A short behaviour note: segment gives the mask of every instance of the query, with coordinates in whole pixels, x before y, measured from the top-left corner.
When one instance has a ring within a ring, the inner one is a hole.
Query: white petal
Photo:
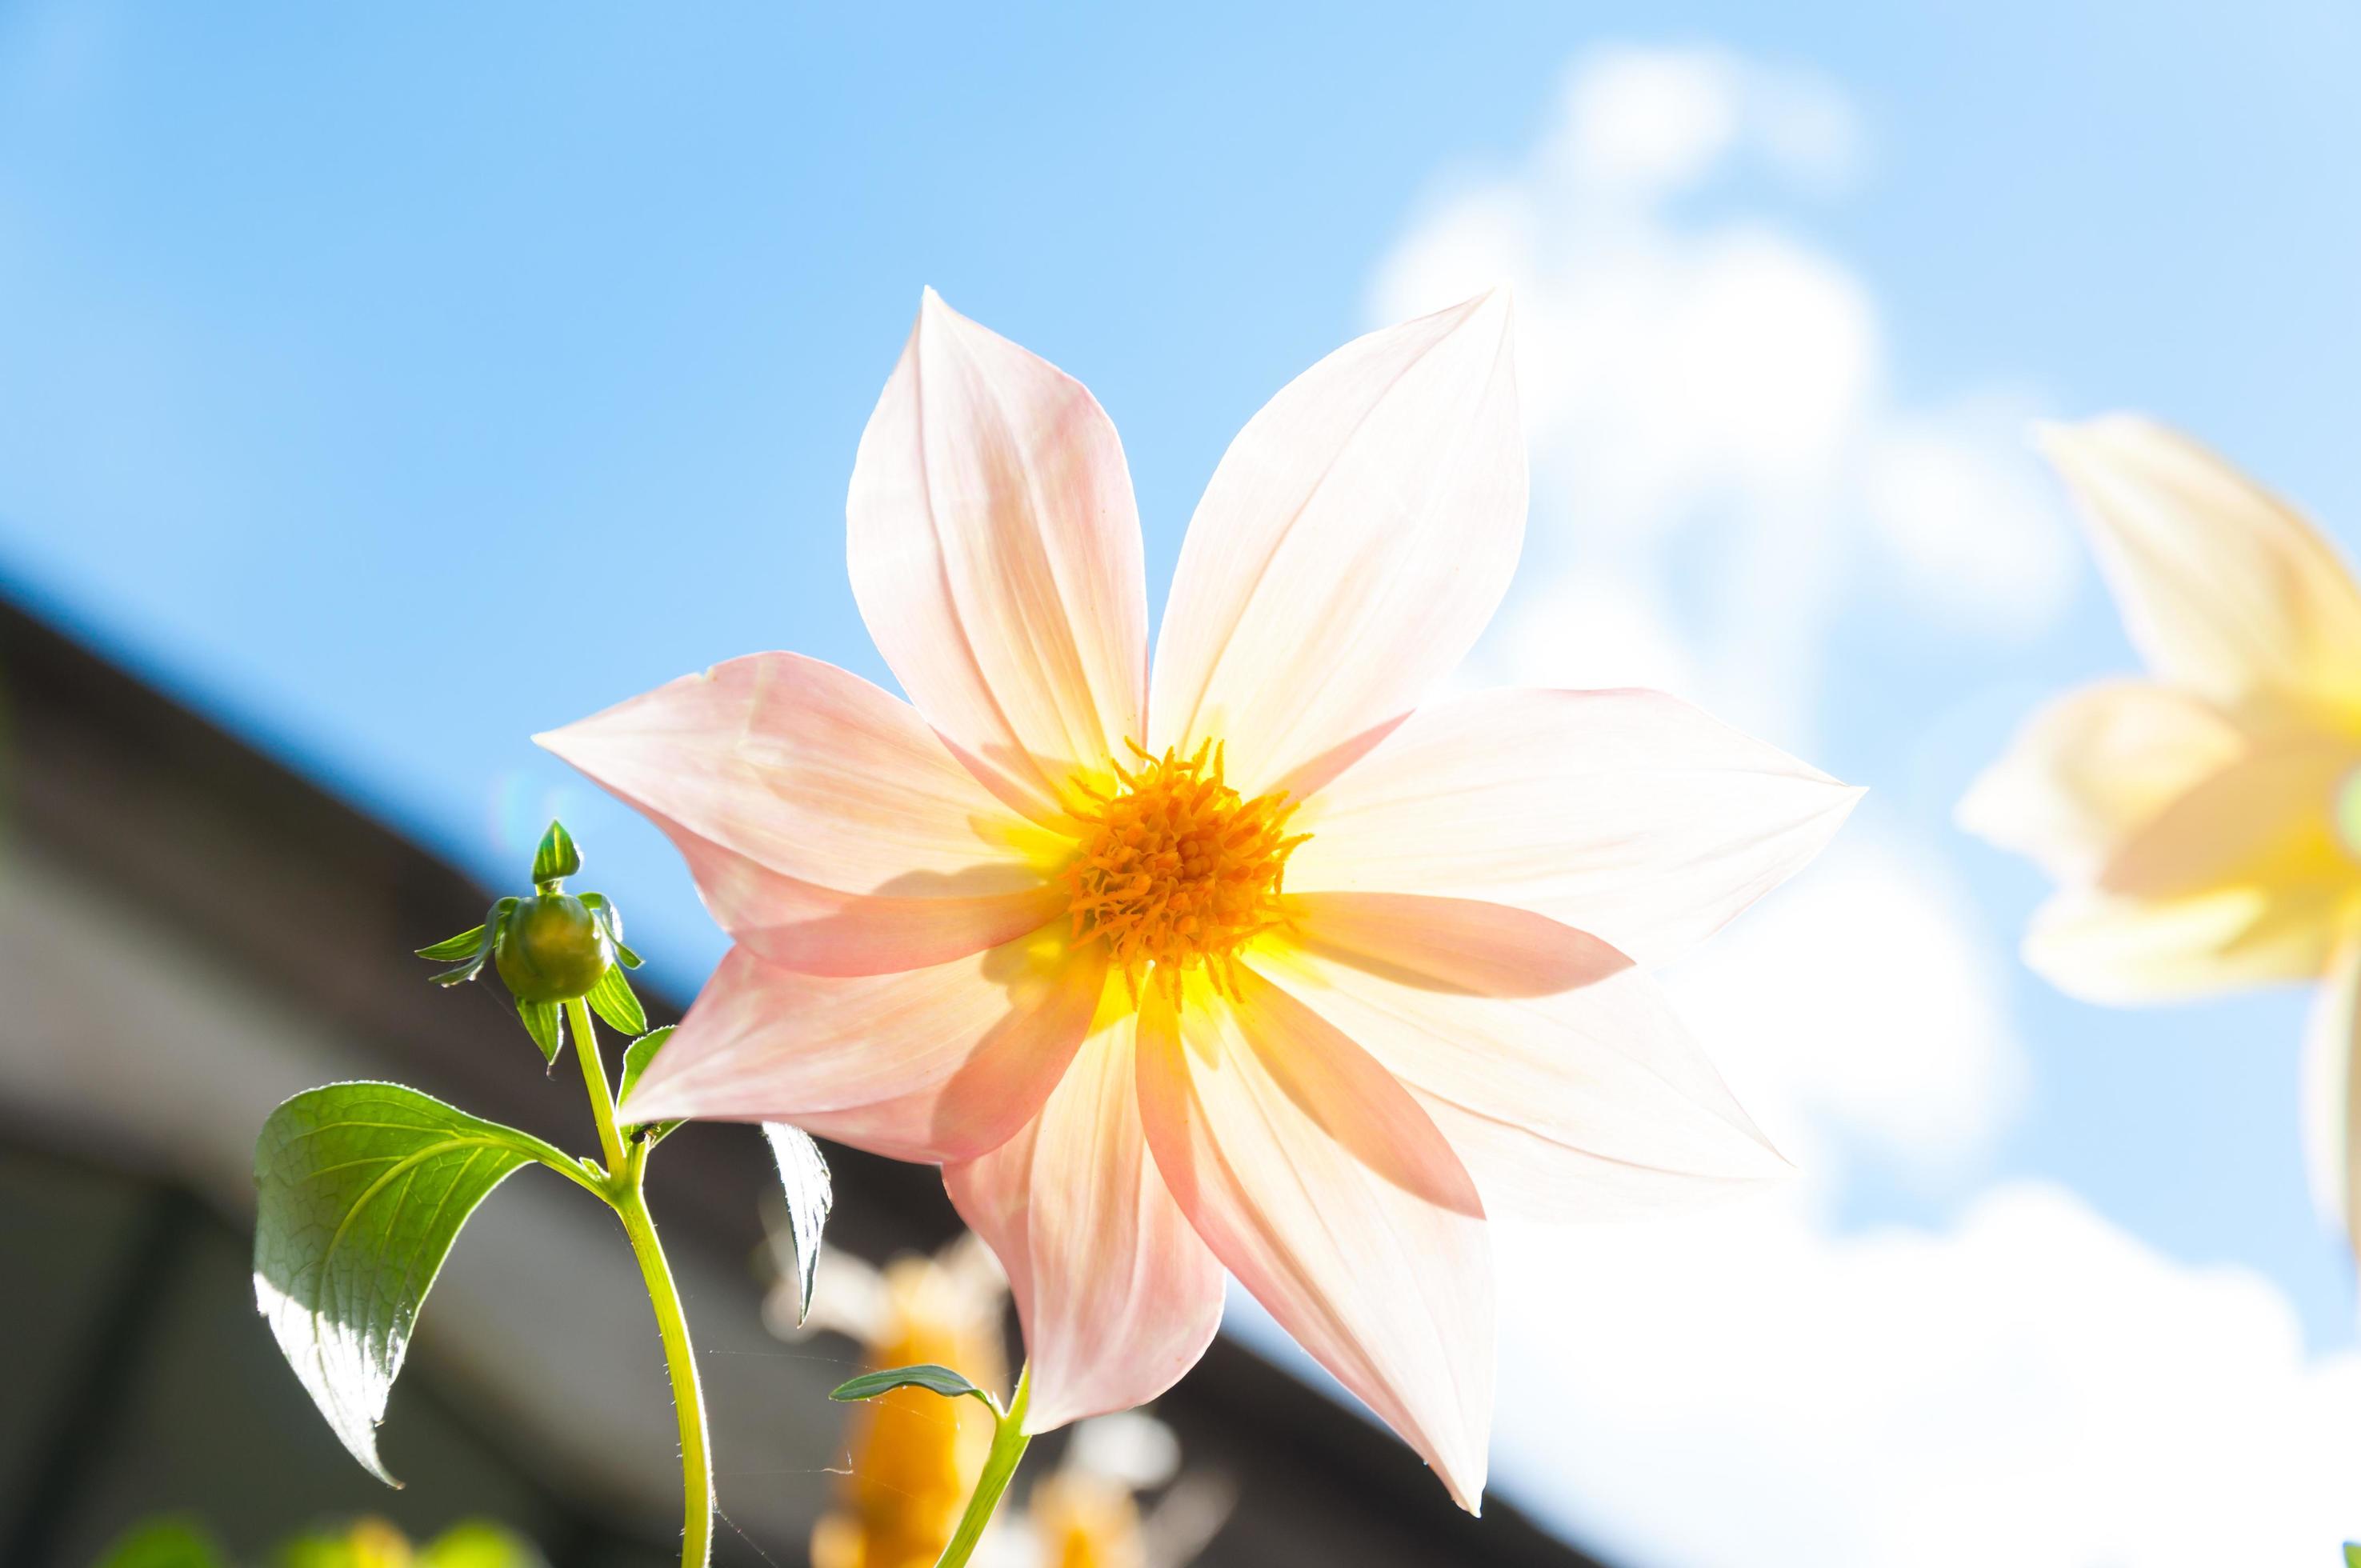
[[[1144,1404],[1166,1391],[1200,1359],[1219,1327],[1224,1273],[1167,1190],[1149,1156],[1140,1121],[1134,1063],[1134,1014],[1126,1014],[1087,1041],[1036,1118],[1005,1146],[973,1161],[945,1167],[945,1184],[961,1214],[993,1247],[1006,1270],[1028,1349],[1031,1386],[1027,1429],[1037,1432]]]
[[[1549,996],[1477,995],[1446,985],[1401,983],[1404,970],[1301,948],[1257,960],[1274,983],[1291,992],[1412,1089],[1474,1174],[1490,1212],[1561,1221],[1603,1218],[1694,1205],[1791,1174],[1650,980],[1631,968]]]
[[[1141,1113],[1159,1170],[1212,1251],[1301,1345],[1425,1457],[1463,1507],[1475,1510],[1484,1484],[1494,1376],[1492,1277],[1479,1198],[1449,1146],[1411,1095],[1368,1056],[1299,1003],[1247,973],[1242,1006],[1205,992],[1192,993],[1180,1017],[1153,993],[1138,1025]]]
[[[782,1122],[894,1158],[932,1163],[973,1158],[1002,1145],[1031,1119],[1056,1085],[1085,1035],[1104,991],[1104,956],[1097,946],[1069,953],[1056,939],[1035,937],[926,970],[852,978],[805,974],[767,963],[743,948],[733,948],[620,1108],[634,1122],[691,1117]]]
[[[1533,911],[1602,938],[1645,966],[1665,960],[1703,938],[1814,857],[1843,820],[1860,793],[1657,692],[1501,689],[1423,708],[1298,811],[1290,829],[1312,834],[1288,865],[1290,892],[1411,893],[1489,901]]]
[[[2136,416],[2118,415],[2043,432],[2043,445],[2075,493],[2135,641],[2157,674],[2242,716],[2289,715],[2361,724],[2361,598],[2344,563],[2301,515],[2213,453],[2177,433]]]
[[[816,973],[868,974],[926,967],[992,948],[1048,923],[1063,903],[1039,870],[1051,850],[1046,834],[1008,809],[978,782],[910,707],[848,672],[796,654],[769,653],[737,659],[678,680],[536,740],[659,825],[681,850],[717,923],[770,961]]]
[[[2149,682],[2127,681],[2093,685],[2057,698],[2026,722],[2001,758],[1979,775],[1957,808],[1959,825],[2002,848],[2026,855],[2061,881],[2092,876],[2118,845],[2176,798],[2244,753],[2247,740],[2231,720],[2198,697]]]
[[[1355,340],[1285,387],[1242,431],[1223,458],[1191,522],[1159,634],[1151,708],[1156,747],[1222,740],[1231,778],[1249,793],[1283,785],[1301,795],[1367,747],[1460,661],[1491,617],[1513,572],[1524,528],[1528,483],[1504,292]]]
[[[1114,427],[1084,387],[1036,356],[955,313],[928,290],[908,345],[861,441],[848,502],[848,556],[856,599],[876,644],[914,703],[1005,796],[1037,817],[1051,817],[1077,769],[1101,770],[1125,740],[1144,732],[1148,621],[1139,531],[1126,465]]]
[[[2320,1214],[2343,1231],[2357,1256],[2361,1256],[2361,1075],[2354,1072],[2356,1051],[2361,1048],[2361,927],[2348,927],[2342,934],[2331,963],[2316,996],[2305,1035],[2304,1102],[2307,1165]]]

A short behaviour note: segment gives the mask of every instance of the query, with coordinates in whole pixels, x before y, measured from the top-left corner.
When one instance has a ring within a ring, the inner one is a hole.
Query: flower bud
[[[494,955],[498,970],[510,991],[522,1002],[560,1003],[585,997],[604,975],[614,957],[604,925],[578,897],[557,892],[546,892],[519,900],[504,919]]]

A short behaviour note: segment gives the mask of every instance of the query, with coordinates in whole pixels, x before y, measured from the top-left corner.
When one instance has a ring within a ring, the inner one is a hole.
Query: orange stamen
[[[1225,783],[1224,751],[1208,740],[1185,758],[1173,748],[1158,756],[1126,739],[1137,765],[1113,764],[1121,787],[1111,794],[1078,781],[1079,853],[1060,875],[1069,892],[1072,932],[1077,938],[1104,938],[1136,1006],[1145,982],[1153,982],[1178,1005],[1185,974],[1200,969],[1223,994],[1238,994],[1237,954],[1255,936],[1286,923],[1279,905],[1286,861],[1308,835],[1283,832],[1294,806],[1281,791],[1247,799]]]

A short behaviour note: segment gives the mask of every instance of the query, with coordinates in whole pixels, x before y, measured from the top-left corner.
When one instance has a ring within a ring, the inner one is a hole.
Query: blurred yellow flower
[[[1129,1486],[1118,1479],[1070,1466],[1042,1481],[1032,1489],[1028,1510],[1042,1568],[1147,1568],[1148,1557],[1141,1517]]]
[[[840,1483],[839,1508],[816,1525],[810,1549],[813,1568],[930,1568],[948,1541],[985,1461],[994,1431],[990,1414],[975,1399],[948,1399],[915,1387],[851,1407],[851,1472]],[[1008,1383],[1002,1333],[1005,1288],[990,1259],[970,1237],[933,1257],[902,1257],[873,1276],[842,1255],[827,1254],[812,1325],[848,1332],[862,1342],[864,1371],[933,1362],[959,1371],[980,1387],[1005,1390]]]
[[[2043,433],[2043,445],[2072,490],[2149,678],[2108,681],[2067,694],[2036,715],[1960,805],[1961,826],[2040,863],[2060,885],[2029,927],[2024,952],[2029,965],[2074,995],[2114,1004],[2204,995],[2269,981],[2324,980],[2309,1033],[2307,1125],[2320,1199],[2361,1249],[2351,1087],[2361,955],[2361,591],[2332,547],[2293,510],[2191,440],[2139,418],[2119,415]]]

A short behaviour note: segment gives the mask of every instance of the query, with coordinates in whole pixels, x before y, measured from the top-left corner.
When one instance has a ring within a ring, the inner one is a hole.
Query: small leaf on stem
[[[676,1025],[665,1025],[641,1036],[625,1049],[616,1098],[619,1108],[626,1102],[632,1088],[658,1052],[669,1039]],[[660,1141],[683,1124],[677,1119],[651,1123],[628,1123],[624,1125],[641,1127],[642,1142],[651,1146]]]
[[[616,1097],[619,1106],[627,1100],[631,1091],[647,1068],[672,1036],[676,1026],[669,1025],[642,1034],[627,1047],[624,1053]]]
[[[768,1139],[784,1189],[797,1278],[797,1321],[800,1325],[808,1312],[815,1286],[822,1233],[832,1205],[832,1189],[829,1170],[815,1141],[802,1130],[784,1124],[764,1123],[762,1129]]]
[[[936,1364],[922,1364],[866,1374],[851,1379],[831,1391],[829,1398],[844,1403],[874,1398],[899,1388],[916,1387],[947,1398],[972,1396],[983,1401],[997,1417],[1002,1413],[997,1399],[956,1371]]]

